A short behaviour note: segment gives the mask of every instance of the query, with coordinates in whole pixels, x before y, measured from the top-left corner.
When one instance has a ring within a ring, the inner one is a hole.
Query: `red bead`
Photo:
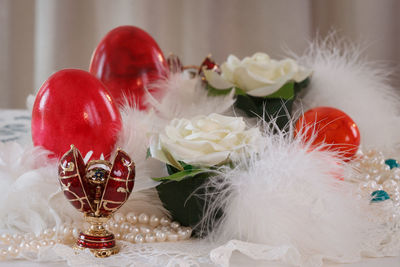
[[[200,66],[199,70],[199,74],[202,74],[204,67],[207,70],[213,70],[218,73],[221,74],[221,71],[219,65],[215,63],[215,61],[209,56],[207,56],[203,61]]]
[[[93,55],[90,66],[89,71],[93,74],[105,84],[118,104],[124,104],[124,96],[128,97],[128,101],[131,106],[141,109],[146,109],[146,104],[144,100],[147,89],[152,93],[156,93],[155,89],[149,87],[151,83],[161,78],[166,77],[168,73],[168,67],[163,54],[161,50],[153,38],[146,32],[134,26],[122,26],[114,29],[105,36],[98,45]]]
[[[312,136],[315,135],[312,145],[317,146],[323,143],[329,144],[326,149],[337,151],[347,160],[352,159],[358,150],[360,143],[360,135],[358,127],[352,119],[345,113],[335,108],[327,107],[319,107],[308,110],[297,122],[295,135],[301,133],[306,141],[311,140]]]
[[[117,139],[117,135],[121,127],[121,119],[119,111],[109,93],[101,82],[95,77],[86,71],[71,69],[66,69],[53,74],[42,86],[37,94],[32,113],[32,138],[35,146],[41,146],[55,154],[53,156],[60,157],[64,153],[70,149],[70,145],[74,144],[82,153],[84,157],[88,151],[93,151],[92,158],[98,159],[102,153],[107,158],[113,149]]]

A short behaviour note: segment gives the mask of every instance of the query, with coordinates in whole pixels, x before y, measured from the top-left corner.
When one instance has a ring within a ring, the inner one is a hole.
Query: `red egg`
[[[295,128],[296,128],[295,135],[301,134],[305,141],[310,141],[312,138],[312,145],[317,146],[323,143],[327,144],[326,149],[337,151],[347,160],[352,159],[358,150],[360,143],[360,132],[355,122],[345,113],[335,108],[327,107],[319,107],[308,110],[297,122]]]
[[[115,145],[117,139],[117,135],[121,127],[121,119],[120,114],[114,101],[105,87],[98,79],[91,74],[85,71],[72,69],[66,69],[57,72],[50,77],[42,86],[39,91],[35,100],[32,113],[32,138],[35,146],[41,146],[54,153],[52,156],[59,157],[69,150],[71,144],[74,144],[82,153],[84,157],[88,151],[93,151],[92,158],[98,159],[102,153],[107,159]]]
[[[89,70],[94,75],[104,83],[118,104],[124,104],[126,96],[130,106],[142,109],[146,109],[146,104],[144,99],[146,95],[146,90],[153,94],[161,93],[150,85],[158,79],[168,76],[168,68],[167,63],[161,50],[153,38],[147,33],[139,28],[132,26],[121,26],[112,30],[101,40],[93,54]]]

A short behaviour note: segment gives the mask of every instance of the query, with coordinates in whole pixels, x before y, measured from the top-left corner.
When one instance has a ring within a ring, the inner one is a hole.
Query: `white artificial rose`
[[[204,72],[207,80],[215,89],[227,89],[235,86],[243,90],[249,95],[257,97],[262,97],[270,95],[279,90],[282,86],[291,81],[300,82],[306,79],[312,72],[300,66],[292,59],[275,60],[270,58],[266,53],[256,53],[250,57],[245,57],[243,60],[239,60],[235,55],[229,55],[226,62],[221,65],[222,74],[220,75],[215,72],[209,70]]]
[[[262,136],[258,128],[247,129],[243,118],[239,117],[229,117],[213,113],[208,116],[199,116],[190,120],[186,119],[174,119],[166,126],[165,131],[152,140],[150,144],[150,152],[152,156],[160,160],[176,167],[180,167],[178,161],[182,161],[187,164],[208,167],[217,165],[223,163],[240,155],[245,150],[249,152],[256,150],[256,141]]]

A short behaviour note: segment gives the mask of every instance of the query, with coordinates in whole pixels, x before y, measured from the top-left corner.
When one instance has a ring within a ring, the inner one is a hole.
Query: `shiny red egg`
[[[168,65],[160,48],[153,38],[146,32],[134,26],[120,26],[110,31],[101,41],[98,45],[93,54],[89,70],[94,75],[103,82],[119,105],[124,104],[126,99],[131,106],[141,109],[146,109],[146,103],[145,99],[147,90],[154,95],[159,95],[159,91],[151,86],[155,81],[168,75]]]
[[[350,116],[338,109],[330,107],[319,107],[308,110],[296,123],[295,132],[296,136],[300,134],[306,142],[312,140],[312,145],[317,146],[324,143],[329,145],[324,148],[336,151],[348,161],[352,159],[357,152],[360,144],[360,133],[356,124]]]
[[[88,72],[82,70],[70,69],[66,69],[57,72],[48,78],[48,80],[43,84],[38,93],[35,100],[32,113],[32,138],[35,146],[41,146],[53,153],[52,157],[61,157],[69,148],[72,143],[82,152],[83,156],[90,151],[94,151],[91,158],[98,159],[102,153],[107,159],[115,145],[117,139],[117,135],[121,127],[121,117],[118,109],[110,94],[103,84],[94,76]]]

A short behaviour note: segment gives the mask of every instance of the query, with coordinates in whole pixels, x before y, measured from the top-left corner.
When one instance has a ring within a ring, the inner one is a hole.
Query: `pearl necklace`
[[[395,206],[400,206],[400,168],[395,167],[391,169],[387,164],[383,153],[372,150],[370,150],[365,153],[361,153],[361,154],[358,158],[354,160],[352,164],[358,172],[356,179],[359,183],[360,194],[364,196],[367,194],[370,195],[375,191],[379,190],[383,190],[388,193]]]
[[[106,229],[112,231],[116,239],[133,243],[174,242],[189,239],[193,230],[189,227],[183,227],[177,222],[173,222],[165,216],[160,218],[155,215],[149,215],[145,213],[137,215],[133,212],[129,212],[126,216],[120,213],[116,213],[105,225]],[[19,257],[22,252],[37,252],[43,247],[53,246],[57,244],[73,244],[78,237],[80,232],[78,228],[71,225],[64,224],[58,228],[46,229],[36,236],[32,233],[20,234],[14,234],[4,233],[0,235],[0,242],[9,247],[0,250],[0,260],[11,259],[15,259]]]

